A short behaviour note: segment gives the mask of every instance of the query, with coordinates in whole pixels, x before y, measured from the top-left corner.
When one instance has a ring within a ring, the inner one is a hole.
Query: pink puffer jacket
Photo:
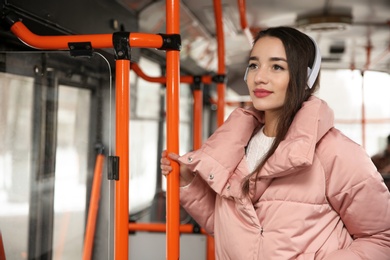
[[[241,180],[249,174],[245,158],[245,148],[255,128],[261,124],[261,115],[251,111],[239,108],[234,111],[225,122],[205,143],[200,149],[186,154],[179,159],[198,174],[189,185],[180,189],[181,204],[193,218],[215,238],[216,257],[220,260],[267,260],[308,259],[348,260],[357,259],[390,260],[390,194],[370,158],[362,148],[333,127],[333,112],[325,102],[313,96],[305,103],[296,116],[285,139],[260,172],[260,178],[254,191],[254,181],[250,183],[251,197],[243,197],[241,193]]]

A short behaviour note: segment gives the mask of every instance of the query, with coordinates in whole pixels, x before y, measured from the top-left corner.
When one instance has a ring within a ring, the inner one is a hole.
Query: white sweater
[[[249,169],[250,172],[253,172],[258,165],[262,160],[266,153],[268,152],[274,141],[275,137],[269,137],[264,134],[264,125],[251,139],[249,142],[246,152],[246,159]]]

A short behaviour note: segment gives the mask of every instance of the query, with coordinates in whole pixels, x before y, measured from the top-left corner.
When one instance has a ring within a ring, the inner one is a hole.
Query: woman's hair
[[[272,146],[264,158],[252,173],[245,178],[242,186],[242,190],[245,195],[249,195],[249,183],[251,178],[255,177],[256,181],[259,173],[266,161],[270,158],[277,148],[281,141],[283,141],[296,114],[301,107],[303,102],[305,101],[317,90],[319,81],[319,74],[312,88],[309,88],[307,84],[308,74],[308,67],[312,68],[316,52],[315,46],[310,37],[296,29],[289,27],[273,27],[262,31],[260,31],[254,39],[253,46],[260,38],[267,37],[275,37],[281,40],[284,46],[287,58],[290,79],[286,93],[284,104],[279,115],[276,131],[277,133]]]

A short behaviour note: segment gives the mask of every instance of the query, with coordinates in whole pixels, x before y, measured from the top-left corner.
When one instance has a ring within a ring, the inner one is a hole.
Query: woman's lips
[[[269,96],[271,93],[272,95],[272,92],[264,89],[255,89],[253,92],[255,96],[259,98],[263,98]]]

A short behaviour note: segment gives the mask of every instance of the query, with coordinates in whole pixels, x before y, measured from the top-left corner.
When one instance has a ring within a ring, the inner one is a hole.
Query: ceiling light
[[[304,30],[311,31],[336,31],[344,30],[348,29],[352,22],[352,18],[351,11],[347,10],[348,11],[342,10],[344,11],[332,12],[312,13],[305,14],[297,16],[296,22],[296,26]]]

